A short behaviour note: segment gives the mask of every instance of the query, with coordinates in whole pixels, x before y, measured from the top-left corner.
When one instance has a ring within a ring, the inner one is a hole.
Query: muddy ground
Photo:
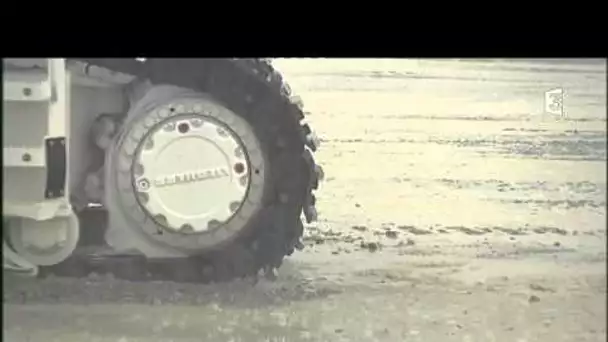
[[[221,285],[178,284],[165,282],[142,284],[103,277],[77,281],[54,278],[39,283],[5,278],[3,315],[5,341],[460,341],[606,341],[606,62],[581,63],[572,61],[346,60],[316,61],[293,60],[276,62],[296,92],[302,96],[323,145],[317,156],[327,175],[318,196],[319,222],[306,227],[306,249],[289,257],[275,282],[263,281],[255,285],[245,280]],[[558,87],[565,88],[565,117],[543,114],[544,91]]]

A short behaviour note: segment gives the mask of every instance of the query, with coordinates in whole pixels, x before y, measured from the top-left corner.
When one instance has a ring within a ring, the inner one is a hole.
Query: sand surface
[[[278,60],[277,65],[310,112],[309,120],[323,142],[317,157],[327,176],[317,196],[320,222],[307,226],[304,250],[291,256],[280,270],[277,282],[213,284],[135,283],[103,277],[76,281],[56,278],[42,281],[5,280],[3,315],[5,341],[485,341],[606,341],[606,63],[602,61],[410,60]],[[564,117],[544,113],[544,91],[560,87],[565,90]]]

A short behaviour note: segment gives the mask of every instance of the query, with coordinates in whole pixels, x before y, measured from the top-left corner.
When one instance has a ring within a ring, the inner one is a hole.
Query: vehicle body
[[[302,104],[266,59],[141,59],[4,59],[3,92],[3,244],[4,268],[32,275],[42,270],[59,273],[63,266],[64,273],[75,272],[77,262],[88,264],[78,275],[89,273],[92,260],[117,260],[116,256],[136,256],[145,263],[156,260],[168,261],[173,273],[186,272],[190,278],[229,278],[256,274],[260,270],[276,269],[286,255],[301,247],[302,213],[309,223],[316,219],[314,192],[324,174],[312,157],[320,142],[304,120]],[[150,269],[140,265],[139,271],[149,275]],[[187,266],[183,270],[176,266],[178,261]]]

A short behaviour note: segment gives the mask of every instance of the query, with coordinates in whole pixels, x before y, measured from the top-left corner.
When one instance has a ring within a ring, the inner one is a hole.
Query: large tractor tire
[[[302,247],[300,239],[303,233],[302,213],[307,223],[316,220],[315,197],[313,193],[323,175],[322,169],[314,162],[313,153],[318,147],[318,141],[308,125],[303,123],[304,115],[301,100],[291,94],[291,90],[269,61],[256,59],[148,59],[143,62],[129,59],[88,59],[83,61],[91,65],[134,76],[150,84],[149,90],[130,111],[105,158],[105,186],[109,223],[106,241],[116,251],[133,249],[143,253],[146,261],[134,263],[134,269],[126,273],[150,277],[154,270],[151,261],[165,260],[172,275],[168,277],[216,281],[256,275],[261,269],[270,275],[280,266],[285,256]],[[179,190],[168,190],[160,185],[176,182],[176,177],[159,182],[159,170],[174,174],[179,171],[175,155],[171,155],[171,148],[182,151],[188,149],[185,162],[196,166],[196,160],[218,159],[230,166],[200,173],[199,177],[232,179],[215,188],[207,184],[208,193],[194,193],[203,188],[196,184],[196,175],[181,174]],[[91,268],[81,266],[85,259],[90,263],[91,255],[76,255],[65,262],[49,268],[56,273],[90,272]],[[202,141],[215,134],[221,136],[209,138],[212,144],[177,145],[180,135],[199,129]],[[114,255],[104,261],[119,259]],[[153,194],[151,183],[158,187]]]

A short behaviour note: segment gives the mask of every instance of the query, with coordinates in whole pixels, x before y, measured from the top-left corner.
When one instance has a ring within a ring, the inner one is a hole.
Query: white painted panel
[[[13,147],[3,147],[3,167],[45,167],[45,150],[42,148],[35,148]]]
[[[3,75],[3,88],[4,86],[3,97],[4,101],[49,101],[52,95],[51,86],[48,75],[44,70],[36,69],[16,72],[14,71],[6,71]]]

